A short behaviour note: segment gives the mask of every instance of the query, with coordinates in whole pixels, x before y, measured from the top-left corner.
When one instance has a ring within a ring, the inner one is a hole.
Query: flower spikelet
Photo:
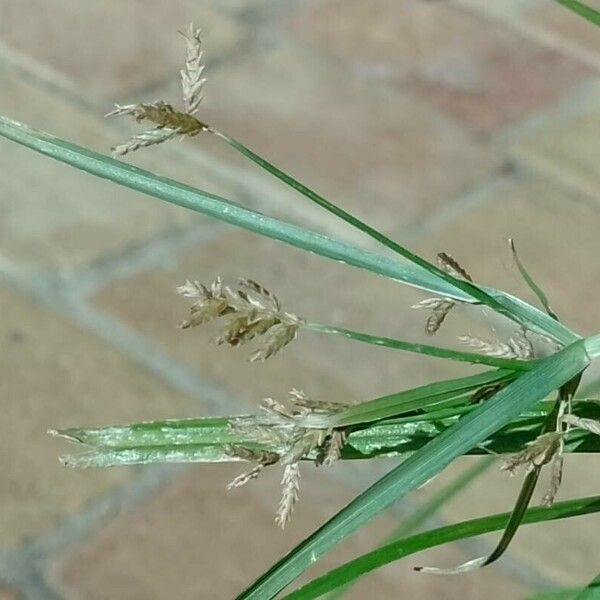
[[[233,425],[235,431],[254,443],[263,443],[267,440],[275,441],[278,449],[277,453],[251,450],[237,446],[228,446],[228,453],[241,459],[256,463],[256,467],[236,477],[227,488],[238,487],[256,478],[265,467],[277,463],[284,466],[281,497],[275,520],[282,529],[288,521],[299,496],[300,462],[304,460],[313,460],[316,465],[330,465],[339,458],[346,439],[346,431],[308,425],[312,417],[318,421],[344,409],[346,405],[337,403],[312,400],[299,390],[294,389],[290,393],[290,401],[287,405],[270,398],[265,399],[260,403],[261,413],[252,420],[243,419]]]
[[[158,100],[152,103],[143,103],[123,105],[115,104],[115,109],[105,116],[132,116],[137,122],[148,121],[156,125],[155,129],[138,134],[126,142],[112,148],[112,156],[121,156],[140,148],[158,144],[168,140],[178,135],[185,136],[194,136],[201,132],[210,130],[209,126],[194,116],[203,97],[202,90],[206,80],[202,75],[205,67],[202,61],[200,30],[190,25],[188,31],[182,34],[186,42],[186,59],[184,68],[180,71],[182,86],[184,110],[180,111],[162,100]]]
[[[448,298],[427,298],[412,306],[412,308],[419,309],[423,308],[432,311],[426,321],[425,330],[428,335],[434,335],[440,328],[449,313],[455,305],[455,301]],[[471,277],[461,265],[452,257],[448,253],[440,252],[437,256],[437,261],[440,268],[455,277],[467,280],[472,281]]]
[[[180,71],[182,86],[183,100],[185,111],[188,115],[192,115],[197,112],[199,105],[203,98],[202,89],[207,80],[202,77],[205,66],[202,61],[203,53],[200,29],[195,28],[193,24],[190,24],[187,33],[180,32],[186,41],[186,56],[185,67]]]
[[[251,342],[254,338],[264,336],[264,345],[250,356],[250,361],[263,361],[274,355],[289,343],[294,340],[303,321],[299,316],[282,311],[278,298],[255,281],[244,279],[240,280],[240,287],[235,290],[223,285],[221,279],[217,278],[209,288],[197,282],[188,282],[176,289],[180,294],[193,300],[189,318],[180,324],[181,328],[195,327],[222,316],[224,324],[223,332],[214,340],[218,344],[226,344],[235,347]]]
[[[530,342],[526,337],[522,336],[511,338],[508,343],[504,343],[498,340],[488,340],[467,335],[463,335],[458,338],[460,342],[482,354],[493,357],[525,360],[533,357],[533,349]]]
[[[550,462],[558,455],[562,452],[563,442],[563,432],[549,432],[541,435],[523,450],[508,458],[504,463],[501,468],[513,474],[523,465],[527,472],[540,467]]]

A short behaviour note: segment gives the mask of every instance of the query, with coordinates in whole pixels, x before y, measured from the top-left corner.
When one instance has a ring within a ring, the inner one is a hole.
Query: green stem
[[[419,343],[408,342],[391,338],[376,336],[339,327],[308,322],[303,325],[306,329],[321,333],[339,335],[353,340],[384,347],[390,348],[447,359],[474,364],[482,364],[504,369],[516,370],[520,371],[529,370],[535,366],[536,361],[530,361],[493,357],[471,352],[462,352]]]
[[[441,296],[473,304],[478,303],[474,294],[459,289],[462,285],[458,279],[450,283],[447,274],[439,276],[410,262],[392,259],[265,215],[214,195],[113,159],[43,132],[36,131],[6,117],[0,116],[0,135],[52,158],[97,176],[175,204],[207,215],[259,234],[352,266],[359,267],[417,288],[430,291]],[[485,292],[505,307],[506,311],[515,315],[514,320],[524,323],[530,328],[550,336],[563,345],[576,341],[579,336],[538,309],[502,291],[484,287]]]
[[[576,0],[554,0],[557,2],[582,17],[594,24],[600,27],[600,12]]]
[[[472,537],[504,528],[510,516],[510,513],[503,513],[446,526],[387,544],[342,565],[285,596],[285,600],[310,600],[351,581],[375,569],[425,549],[462,539]],[[593,497],[558,503],[551,507],[528,508],[524,516],[523,523],[528,524],[554,520],[593,513],[600,511],[600,496]]]
[[[255,163],[326,210],[335,215],[406,259],[461,290],[501,314],[516,322],[524,324],[522,320],[495,298],[473,283],[455,277],[415,254],[367,224],[332,203],[274,165],[255,153],[240,142],[212,128],[210,131]]]

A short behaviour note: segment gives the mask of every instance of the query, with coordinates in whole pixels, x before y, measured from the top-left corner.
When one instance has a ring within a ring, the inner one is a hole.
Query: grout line
[[[195,245],[213,242],[227,229],[223,223],[204,220],[201,224],[185,228],[175,227],[150,240],[146,240],[124,249],[112,255],[104,255],[81,268],[67,272],[63,279],[67,294],[71,297],[85,300],[107,284],[126,279],[152,268],[161,267],[167,267],[177,262],[180,251]]]
[[[468,212],[481,207],[493,201],[499,192],[508,187],[515,179],[515,172],[511,169],[510,173],[499,174],[486,180],[476,187],[437,210],[416,226],[407,238],[408,243],[417,243],[433,235],[449,224]]]
[[[600,70],[600,54],[590,51],[583,46],[576,43],[557,32],[547,29],[531,20],[530,16],[536,8],[540,8],[545,4],[545,0],[536,0],[533,4],[529,2],[521,2],[522,8],[518,8],[516,13],[506,13],[496,10],[483,10],[468,0],[452,0],[454,5],[480,17],[503,25],[527,39],[540,45],[555,51],[569,58],[577,61],[594,70]],[[483,2],[480,6],[487,6]]]
[[[51,557],[61,552],[67,552],[82,542],[105,522],[132,508],[179,475],[187,470],[188,466],[158,465],[153,468],[145,467],[139,468],[140,474],[133,479],[123,483],[111,492],[100,498],[93,501],[81,512],[64,517],[51,531],[17,549],[12,550],[0,550],[0,578],[21,592],[27,600],[52,600],[59,597],[52,588]]]

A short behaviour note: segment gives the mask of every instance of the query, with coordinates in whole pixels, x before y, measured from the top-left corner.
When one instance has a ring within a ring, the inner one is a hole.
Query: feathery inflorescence
[[[258,443],[274,439],[282,449],[279,453],[255,451],[237,445],[226,448],[229,454],[246,461],[254,462],[255,466],[250,470],[238,476],[228,485],[228,489],[241,486],[256,478],[265,467],[278,463],[285,467],[281,483],[282,493],[275,519],[277,524],[283,528],[289,520],[299,496],[300,469],[299,464],[301,460],[311,460],[317,465],[331,466],[339,458],[346,439],[346,431],[342,430],[320,428],[307,426],[306,421],[312,415],[331,415],[344,409],[345,405],[336,403],[316,401],[306,397],[303,392],[295,389],[290,391],[290,405],[288,406],[271,398],[264,399],[260,405],[261,413],[254,418],[240,420],[232,425],[235,430]]]
[[[426,321],[425,332],[429,335],[434,335],[440,328],[446,318],[457,302],[448,298],[442,298],[434,297],[425,299],[412,306],[415,309],[427,309],[431,311]],[[462,266],[455,259],[445,252],[441,252],[437,254],[438,266],[445,271],[454,277],[472,282],[472,278]]]
[[[150,103],[144,103],[124,105],[115,104],[115,109],[105,116],[133,116],[137,122],[148,121],[156,125],[154,129],[137,134],[125,142],[112,148],[113,157],[125,155],[141,148],[162,143],[178,135],[185,136],[194,136],[201,132],[210,130],[209,126],[194,116],[203,98],[202,91],[207,79],[202,77],[205,66],[202,62],[203,52],[201,48],[200,30],[190,25],[188,31],[182,34],[186,42],[186,59],[184,68],[180,71],[181,79],[184,110],[180,111],[175,109],[172,105],[160,100]]]
[[[218,344],[226,344],[235,347],[248,343],[257,337],[265,336],[264,345],[248,358],[252,362],[265,360],[274,355],[296,338],[299,328],[304,321],[296,315],[282,311],[278,298],[261,285],[251,280],[243,279],[239,281],[239,289],[235,290],[223,284],[221,278],[218,278],[208,287],[196,281],[186,281],[184,285],[177,288],[178,293],[193,300],[189,318],[180,323],[180,328],[185,329],[195,327],[219,318],[224,321],[224,330],[214,341]]]

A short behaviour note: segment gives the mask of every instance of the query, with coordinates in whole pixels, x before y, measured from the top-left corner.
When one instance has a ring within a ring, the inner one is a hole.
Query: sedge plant
[[[239,599],[263,600],[277,596],[328,551],[394,503],[438,474],[457,457],[467,454],[499,457],[504,470],[513,473],[521,469],[527,474],[511,514],[494,515],[415,534],[414,527],[477,474],[466,476],[398,531],[386,544],[337,568],[289,593],[287,597],[303,600],[341,589],[363,574],[421,550],[487,532],[504,530],[496,548],[488,555],[451,568],[419,567],[419,571],[450,575],[481,568],[500,558],[521,525],[600,512],[600,496],[557,502],[565,453],[600,452],[600,402],[577,392],[582,373],[600,354],[600,335],[584,338],[561,322],[510,241],[516,267],[540,303],[538,308],[500,289],[479,285],[451,255],[440,251],[435,263],[424,259],[326,199],[199,117],[205,82],[200,31],[192,26],[185,32],[186,58],[181,74],[183,102],[180,110],[163,100],[117,106],[108,116],[129,116],[153,126],[114,147],[111,158],[0,116],[0,135],[91,174],[304,250],[424,291],[424,298],[413,307],[422,311],[425,331],[433,337],[455,306],[486,307],[502,316],[513,329],[508,339],[461,337],[454,348],[384,337],[312,320],[282,305],[276,295],[257,282],[243,278],[236,282],[187,280],[176,289],[189,304],[189,314],[179,325],[186,331],[216,320],[223,326],[215,342],[232,346],[254,345],[248,359],[259,364],[282,351],[300,335],[337,335],[349,341],[484,366],[485,370],[461,378],[438,381],[349,405],[341,398],[313,398],[293,386],[288,400],[263,398],[254,414],[135,423],[131,425],[55,430],[51,433],[82,444],[84,450],[61,458],[65,465],[78,468],[165,463],[240,462],[250,466],[229,484],[236,488],[258,478],[264,469],[282,468],[282,493],[275,520],[282,528],[290,518],[299,494],[300,469],[311,463],[330,467],[340,460],[373,460],[379,457],[396,457],[398,465],[363,492],[240,593]],[[126,164],[115,158],[177,138],[213,135],[310,200],[394,253],[378,253],[251,210],[235,202]],[[549,488],[543,492],[542,507],[529,507],[542,468],[551,469]],[[598,13],[573,0],[558,1],[598,25]]]

